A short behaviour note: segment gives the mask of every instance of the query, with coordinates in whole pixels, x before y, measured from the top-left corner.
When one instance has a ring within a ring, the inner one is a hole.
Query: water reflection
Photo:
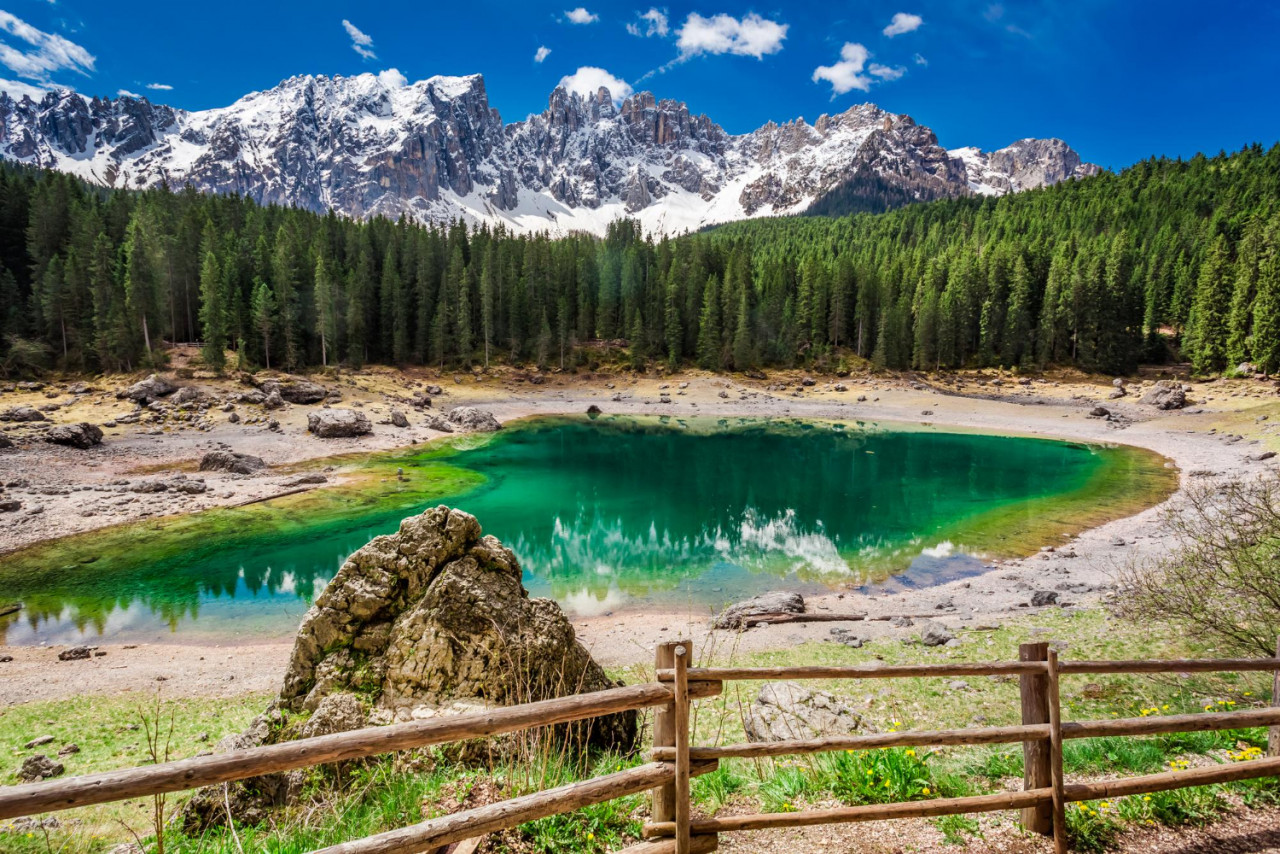
[[[1027,499],[1081,488],[1107,461],[1094,450],[1064,443],[988,436],[850,428],[800,422],[723,421],[718,424],[605,417],[597,420],[542,421],[498,434],[492,441],[470,442],[446,462],[483,474],[484,485],[445,500],[474,514],[520,557],[531,594],[553,596],[572,612],[589,615],[636,604],[688,603],[709,608],[786,582],[801,589],[890,578],[887,584],[920,585],[981,568],[967,553],[980,539],[969,526],[984,513],[999,509],[1003,527],[1033,524]],[[142,640],[200,633],[257,638],[287,636],[347,555],[377,534],[394,531],[400,519],[423,508],[403,502],[370,502],[329,518],[292,517],[276,527],[225,525],[217,536],[159,531],[138,549],[8,576],[0,566],[0,597],[21,600],[23,610],[0,620],[0,639],[12,644],[65,643],[101,638]],[[440,477],[441,460],[423,454],[420,478]],[[284,513],[262,505],[247,509],[259,514]]]

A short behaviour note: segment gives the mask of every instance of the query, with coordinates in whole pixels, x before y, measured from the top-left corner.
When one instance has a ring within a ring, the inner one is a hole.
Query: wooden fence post
[[[1067,832],[1065,816],[1065,785],[1063,765],[1063,750],[1058,655],[1052,648],[1048,653],[1048,666],[1046,683],[1047,691],[1046,695],[1050,718],[1050,733],[1051,771],[1053,794],[1053,837],[1056,854],[1067,854]]]
[[[690,654],[690,643],[683,642],[674,649],[675,661],[675,690],[676,770],[675,787],[676,809],[676,854],[691,854],[690,822],[691,817],[690,770],[690,745],[690,715],[687,671]]]
[[[1022,723],[1041,725],[1050,723],[1048,696],[1048,680],[1045,673],[1020,675],[1020,687]],[[1052,786],[1051,746],[1046,741],[1028,741],[1023,743],[1024,761],[1024,786],[1026,790],[1048,788]],[[1042,804],[1037,806],[1024,808],[1021,814],[1021,823],[1026,830],[1046,835],[1053,833],[1053,804]],[[1046,642],[1020,644],[1019,651],[1019,661],[1048,661],[1049,646]]]
[[[676,747],[676,731],[675,708],[674,704],[657,707],[654,714],[653,727],[653,742],[655,747]],[[652,822],[674,822],[676,815],[676,790],[674,782],[653,789]],[[679,644],[675,642],[666,642],[658,645],[655,656],[655,669],[660,670],[674,669],[675,664],[675,649]]]
[[[1280,725],[1270,727],[1268,746],[1268,755],[1272,757],[1280,757]],[[1273,688],[1271,706],[1280,708],[1280,670],[1276,670],[1273,674]],[[1277,641],[1276,659],[1280,659],[1280,637]]]

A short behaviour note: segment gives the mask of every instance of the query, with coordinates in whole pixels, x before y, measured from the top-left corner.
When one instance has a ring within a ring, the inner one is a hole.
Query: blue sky
[[[689,3],[543,2],[351,2],[347,0],[223,0],[213,3],[76,0],[0,0],[0,73],[10,88],[68,86],[88,95],[132,92],[190,110],[219,106],[296,74],[353,74],[396,69],[410,81],[438,74],[484,73],[491,102],[508,122],[542,109],[551,90],[566,76],[584,86],[603,80],[681,100],[736,133],[803,115],[809,121],[869,100],[933,128],[944,146],[1000,147],[1024,136],[1061,136],[1091,161],[1119,168],[1151,154],[1184,155],[1280,140],[1280,2],[1224,0],[1215,3],[1016,0],[942,2],[909,0],[753,5],[727,0]]]

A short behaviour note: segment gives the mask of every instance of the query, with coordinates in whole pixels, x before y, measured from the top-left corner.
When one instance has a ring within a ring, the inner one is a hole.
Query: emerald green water
[[[323,491],[297,502],[286,501],[89,535],[0,559],[0,600],[22,602],[24,610],[0,621],[3,639],[12,644],[220,636],[245,639],[289,636],[310,603],[348,554],[376,534],[394,532],[400,519],[438,502],[471,512],[520,556],[530,594],[554,597],[573,613],[592,614],[638,605],[712,608],[784,584],[798,589],[889,582],[901,586],[922,586],[985,569],[977,555],[1018,553],[1159,499],[1171,486],[1159,457],[1134,450],[1025,438],[800,421],[558,418],[531,420],[491,436],[363,460],[364,480],[354,486]],[[387,475],[404,467],[404,480]]]

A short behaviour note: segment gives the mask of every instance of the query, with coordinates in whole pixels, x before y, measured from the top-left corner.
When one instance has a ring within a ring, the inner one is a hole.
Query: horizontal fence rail
[[[644,839],[625,854],[704,854],[717,850],[720,833],[1013,810],[1021,810],[1026,829],[1052,835],[1058,854],[1067,850],[1064,809],[1067,803],[1280,776],[1280,644],[1275,659],[1132,661],[1060,661],[1046,643],[1023,644],[1018,661],[905,665],[773,667],[692,667],[688,642],[662,643],[656,653],[656,682],[437,719],[377,727],[131,769],[0,788],[0,819],[179,791],[334,762],[575,722],[627,711],[654,708],[652,761],[632,768],[436,818],[323,849],[315,854],[403,854],[426,851],[652,789],[651,821],[643,827]],[[955,677],[1020,676],[1021,725],[926,731],[899,731],[860,735],[709,746],[691,745],[690,710],[694,701],[719,695],[725,682],[764,680],[843,680]],[[719,760],[763,758],[898,747],[959,746],[1022,743],[1025,773],[1024,790],[976,796],[713,818],[693,818],[689,781],[718,767]],[[1087,721],[1062,721],[1058,682],[1062,676],[1096,674],[1207,673],[1212,672],[1274,672],[1272,708]],[[1061,765],[1064,740],[1242,729],[1270,726],[1269,756],[1230,764],[1089,783],[1066,783]]]
[[[508,733],[576,721],[672,703],[672,691],[661,684],[648,683],[444,718],[369,728],[149,766],[10,787],[0,788],[0,820],[33,814],[191,789],[328,763],[363,758],[391,752]]]

